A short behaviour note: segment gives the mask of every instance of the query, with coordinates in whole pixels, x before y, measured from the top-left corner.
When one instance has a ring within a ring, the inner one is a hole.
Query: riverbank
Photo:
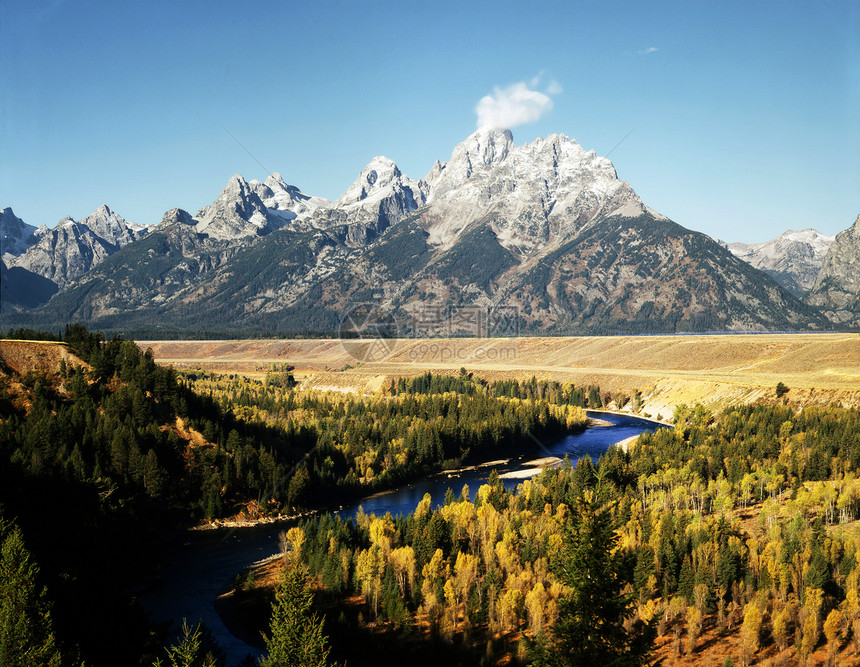
[[[244,528],[250,528],[273,524],[297,521],[314,515],[324,510],[308,510],[310,511],[287,515],[279,514],[275,516],[264,516],[252,519],[248,518],[234,518],[216,519],[190,528],[191,531],[198,531],[215,530],[227,528],[239,529]]]
[[[621,449],[626,453],[632,445],[637,441],[640,436],[636,435],[627,438],[615,444],[615,446]]]
[[[262,632],[267,627],[272,603],[283,560],[281,553],[273,555],[254,563],[236,577],[245,575],[246,581],[238,586],[234,581],[227,585],[214,601],[215,610],[226,628],[234,636],[255,649],[262,651],[266,647]]]

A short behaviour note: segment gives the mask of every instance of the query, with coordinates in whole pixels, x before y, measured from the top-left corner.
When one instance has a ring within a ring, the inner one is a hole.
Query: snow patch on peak
[[[616,210],[612,211],[609,215],[618,216],[628,218],[634,218],[638,217],[648,210],[640,200],[629,200]]]
[[[835,238],[821,233],[813,229],[806,229],[801,231],[788,230],[772,240],[756,244],[730,243],[726,245],[730,252],[758,269],[768,272],[793,291],[799,293],[809,290],[814,284],[819,271]],[[791,283],[779,279],[783,274],[791,277]]]
[[[200,210],[197,215],[197,231],[221,240],[233,240],[262,235],[280,228],[292,221],[328,203],[325,199],[305,195],[297,188],[286,183],[279,173],[269,174],[264,183],[255,178],[248,182],[239,173],[232,176],[216,201]]]
[[[130,223],[113,211],[108,205],[102,204],[91,214],[77,223],[84,226],[103,240],[116,247],[121,247],[145,235],[149,229],[144,226]]]
[[[381,156],[376,156],[363,168],[353,185],[363,188],[383,188],[398,178],[402,175],[395,162],[388,158]]]
[[[376,156],[363,168],[356,179],[338,199],[334,204],[337,207],[348,207],[366,203],[375,203],[390,195],[397,189],[405,187],[411,188],[415,183],[403,175],[393,160],[383,156]]]
[[[279,189],[288,190],[294,187],[287,184],[279,172],[273,172],[266,178],[265,183],[266,186],[274,190]]]
[[[433,183],[447,166],[447,162],[441,162],[437,159],[434,163],[430,170],[423,180],[429,184]]]
[[[448,164],[442,169],[435,166],[428,175],[430,212],[428,231],[432,242],[448,246],[473,221],[484,219],[492,220],[492,230],[502,245],[518,254],[543,246],[555,239],[570,237],[594,221],[615,213],[636,217],[644,212],[645,206],[626,181],[619,180],[611,161],[583,148],[574,140],[562,134],[554,134],[517,147],[510,132],[484,129],[476,132],[455,148]]]
[[[270,213],[275,215],[281,219],[288,221],[305,216],[320,207],[329,204],[327,200],[323,198],[310,196],[302,192],[298,187],[288,184],[277,171],[269,175],[264,183],[252,187]]]

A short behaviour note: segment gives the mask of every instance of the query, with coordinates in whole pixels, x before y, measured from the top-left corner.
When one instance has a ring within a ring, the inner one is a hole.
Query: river
[[[214,601],[239,571],[278,552],[278,534],[290,525],[283,523],[243,528],[228,528],[188,532],[169,547],[156,589],[142,597],[143,606],[153,620],[160,622],[172,621],[178,627],[183,617],[195,622],[202,620],[210,629],[227,654],[227,665],[235,665],[247,655],[258,656],[259,651],[231,634],[215,611]],[[360,506],[369,514],[383,515],[387,512],[405,515],[412,512],[426,493],[430,493],[434,505],[441,504],[449,487],[459,496],[464,484],[468,485],[472,499],[495,468],[507,489],[514,489],[533,468],[523,465],[529,460],[546,457],[569,458],[574,462],[584,455],[596,460],[609,446],[646,431],[652,431],[661,426],[656,422],[612,413],[589,412],[589,416],[604,420],[612,425],[592,427],[545,444],[538,444],[520,457],[503,462],[462,471],[437,474],[390,492],[366,498],[339,509],[337,513],[346,518],[354,515]]]

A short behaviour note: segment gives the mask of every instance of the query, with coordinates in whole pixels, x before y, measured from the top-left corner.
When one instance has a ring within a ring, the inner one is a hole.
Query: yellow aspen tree
[[[523,599],[522,593],[518,590],[514,589],[506,589],[500,596],[498,607],[500,612],[501,623],[503,631],[516,630],[519,623],[519,615]]]
[[[287,531],[285,540],[289,551],[287,555],[285,552],[285,557],[288,557],[292,562],[297,563],[301,560],[302,547],[305,541],[305,534],[302,528],[295,526]]]
[[[378,605],[381,592],[381,572],[384,564],[379,548],[375,546],[359,553],[356,564],[356,576],[361,584],[361,591],[366,601],[376,616],[378,609]]]
[[[391,553],[390,559],[401,593],[404,597],[411,594],[414,585],[415,571],[416,564],[414,551],[412,547],[408,545],[394,550]]]
[[[448,578],[445,582],[443,589],[446,603],[446,615],[450,614],[452,625],[456,630],[457,625],[458,615],[457,596],[454,582],[452,578]]]
[[[744,665],[749,665],[760,646],[760,633],[762,621],[762,613],[755,601],[747,603],[744,612],[744,618],[741,630],[742,650],[742,659]]]
[[[443,551],[437,548],[430,561],[423,566],[422,571],[423,582],[421,591],[424,610],[427,614],[431,624],[435,624],[438,620],[441,607],[445,600],[439,600],[436,594],[436,585],[438,580],[442,578],[447,578],[448,574],[448,567],[444,560]]]
[[[702,625],[702,612],[695,606],[688,606],[687,611],[687,621],[688,643],[687,652],[691,654],[695,651],[697,641]]]
[[[819,589],[806,588],[806,600],[801,611],[801,621],[802,633],[799,651],[801,657],[804,661],[813,651],[818,642],[821,631],[821,623],[820,618],[821,608],[823,601],[823,591]]]
[[[529,619],[529,623],[532,633],[536,635],[541,632],[543,625],[544,610],[548,595],[542,583],[539,581],[525,597],[525,605]]]
[[[703,618],[705,614],[709,592],[708,584],[699,584],[694,587],[694,593],[695,607]]]
[[[472,589],[477,579],[477,571],[478,557],[468,554],[462,552],[458,552],[454,570],[455,574],[455,579],[454,583],[456,596],[456,600],[463,605],[463,616],[465,622],[467,618],[468,599]]]
[[[828,654],[828,660],[831,665],[835,663],[835,659],[838,652],[842,630],[843,620],[843,615],[841,611],[837,609],[833,609],[825,620],[823,629],[827,640]]]
[[[794,616],[796,609],[793,599],[782,607],[782,609],[773,617],[772,632],[774,640],[780,652],[784,651],[788,644],[790,628],[794,620]]]
[[[422,607],[427,616],[431,626],[435,625],[438,619],[440,603],[436,596],[436,591],[435,587],[429,578],[425,578],[422,583],[422,587],[421,591],[422,597]]]
[[[416,507],[414,514],[415,519],[424,519],[430,512],[431,508],[432,498],[429,493],[425,493],[422,499]]]
[[[391,549],[391,539],[394,533],[394,526],[391,521],[384,519],[373,517],[370,522],[369,527],[369,531],[371,543],[379,548],[383,557],[387,562]]]

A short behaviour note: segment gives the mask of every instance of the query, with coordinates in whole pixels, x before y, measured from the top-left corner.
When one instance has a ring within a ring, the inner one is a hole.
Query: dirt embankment
[[[643,412],[670,417],[676,404],[701,402],[717,408],[730,404],[775,399],[775,385],[781,381],[791,389],[786,397],[791,405],[831,405],[860,406],[860,334],[752,334],[732,335],[648,336],[467,339],[401,339],[374,346],[373,342],[329,340],[141,341],[141,348],[151,347],[159,363],[260,376],[274,363],[290,362],[304,388],[365,393],[377,391],[393,378],[427,372],[456,374],[462,366],[488,380],[534,376],[582,385],[597,384],[605,391],[644,394]]]
[[[70,351],[65,343],[40,341],[12,340],[0,340],[0,370],[8,369],[22,375],[31,372],[57,373],[60,367],[60,363],[63,359],[70,369],[76,366],[82,366],[89,370],[89,365]]]

